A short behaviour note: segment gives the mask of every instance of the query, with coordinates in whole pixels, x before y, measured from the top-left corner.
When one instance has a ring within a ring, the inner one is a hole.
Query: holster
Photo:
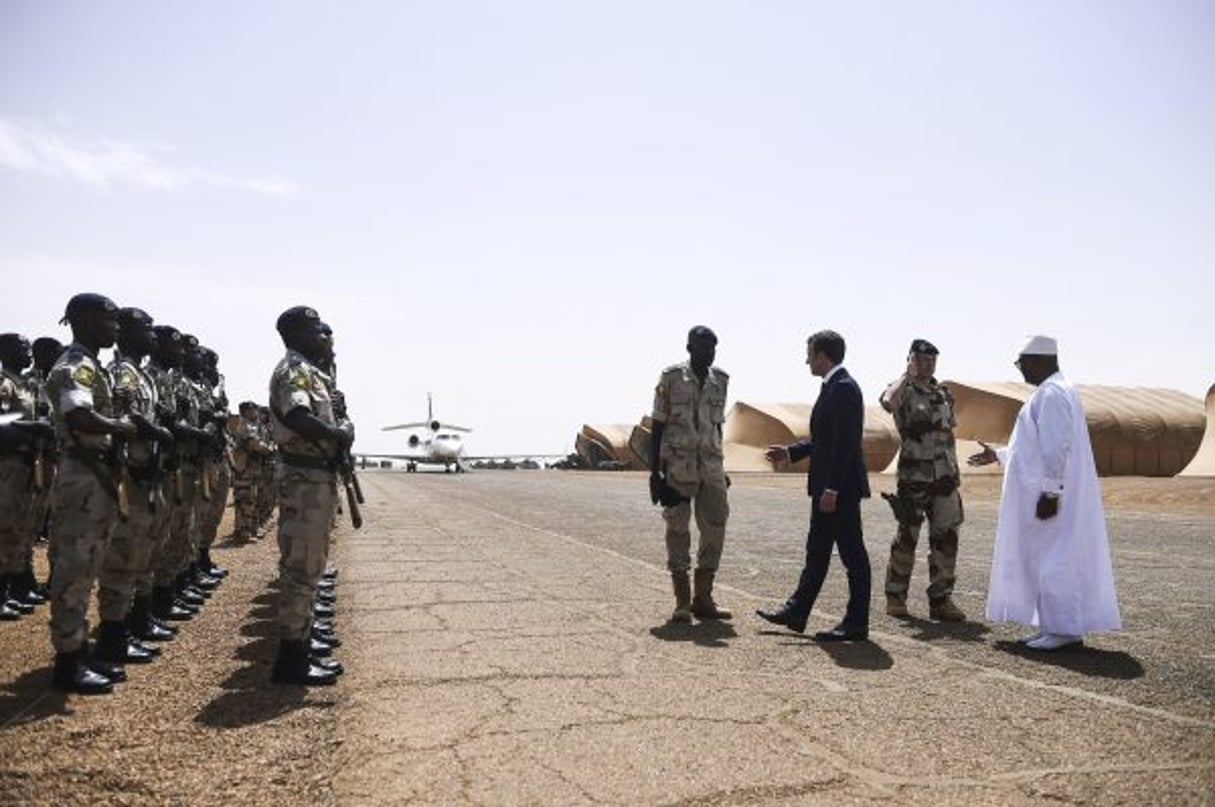
[[[910,501],[897,494],[882,492],[881,496],[889,505],[897,522],[908,526],[916,526],[922,523],[922,517]]]

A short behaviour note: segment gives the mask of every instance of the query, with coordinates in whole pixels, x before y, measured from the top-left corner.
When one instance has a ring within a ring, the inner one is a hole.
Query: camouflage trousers
[[[691,545],[690,522],[694,511],[699,536],[696,569],[717,570],[724,545],[725,529],[729,513],[728,497],[724,479],[708,481],[702,480],[691,499],[663,509],[663,517],[666,524],[665,540],[667,549],[668,569],[673,572],[687,572],[691,565],[690,549]]]
[[[52,515],[49,552],[53,571],[50,588],[50,631],[52,645],[57,653],[73,652],[85,644],[89,629],[87,615],[92,587],[102,567],[118,517],[116,503],[90,468],[77,458],[63,457],[59,461],[57,478],[51,501]]]
[[[250,537],[254,535],[259,525],[257,511],[257,505],[260,479],[256,476],[242,473],[234,475],[233,484],[234,516],[234,533],[239,536]]]
[[[910,579],[915,563],[915,554],[922,523],[927,519],[929,534],[929,585],[927,591],[929,602],[937,602],[951,596],[955,584],[958,541],[958,527],[963,523],[963,512],[960,494],[956,489],[946,494],[940,494],[899,486],[899,494],[914,515],[899,523],[896,535],[892,543],[885,584],[885,594],[906,601],[910,585]]]
[[[22,571],[33,545],[38,527],[36,520],[35,493],[32,488],[33,463],[31,459],[19,454],[10,454],[0,457],[0,574],[10,574]]]
[[[258,526],[265,524],[270,518],[278,501],[279,494],[278,489],[281,479],[287,469],[275,462],[265,464],[262,470],[257,492],[257,520]]]
[[[279,573],[279,622],[280,638],[284,640],[308,639],[311,627],[313,598],[327,563],[331,523],[337,492],[335,474],[323,469],[310,469],[282,465],[279,489],[278,543],[280,552]]]
[[[167,480],[161,484],[157,510],[152,519],[150,538],[151,542],[147,566],[135,576],[134,593],[137,596],[150,596],[156,583],[158,570],[162,567],[166,553],[170,545],[170,527],[172,511],[172,482]]]
[[[198,516],[201,549],[208,549],[214,542],[226,508],[231,484],[231,472],[226,460],[218,460],[208,467],[211,473],[210,480],[211,498],[209,502],[200,502]]]
[[[198,555],[198,529],[196,515],[197,503],[200,498],[198,484],[198,466],[183,462],[182,469],[183,479],[181,503],[171,501],[167,541],[156,565],[155,582],[157,586],[171,585],[178,574],[184,571]]]
[[[130,515],[127,521],[118,520],[113,530],[111,541],[100,572],[98,594],[99,614],[102,621],[121,621],[128,616],[139,579],[147,577],[158,541],[158,529],[164,520],[159,513],[166,508],[158,492],[156,513],[149,508],[149,482],[132,479],[129,486]],[[144,593],[150,593],[150,583]]]

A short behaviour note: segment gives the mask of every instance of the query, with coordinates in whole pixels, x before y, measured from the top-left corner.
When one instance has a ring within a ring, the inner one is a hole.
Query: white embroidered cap
[[[1019,355],[1047,355],[1054,356],[1058,354],[1057,346],[1057,342],[1054,338],[1042,335],[1035,335],[1028,338],[1019,352]]]

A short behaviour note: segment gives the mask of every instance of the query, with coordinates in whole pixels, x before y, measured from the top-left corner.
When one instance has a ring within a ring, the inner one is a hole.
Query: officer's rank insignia
[[[72,376],[73,380],[82,385],[88,387],[92,386],[96,378],[96,374],[93,368],[87,364],[80,364],[73,372]]]

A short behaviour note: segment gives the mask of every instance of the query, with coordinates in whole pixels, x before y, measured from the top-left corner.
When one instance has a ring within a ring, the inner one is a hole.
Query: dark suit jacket
[[[811,414],[809,438],[788,446],[790,462],[810,457],[808,492],[816,503],[825,489],[835,490],[840,499],[857,501],[870,496],[862,444],[864,419],[863,395],[854,379],[841,367],[823,386]]]

